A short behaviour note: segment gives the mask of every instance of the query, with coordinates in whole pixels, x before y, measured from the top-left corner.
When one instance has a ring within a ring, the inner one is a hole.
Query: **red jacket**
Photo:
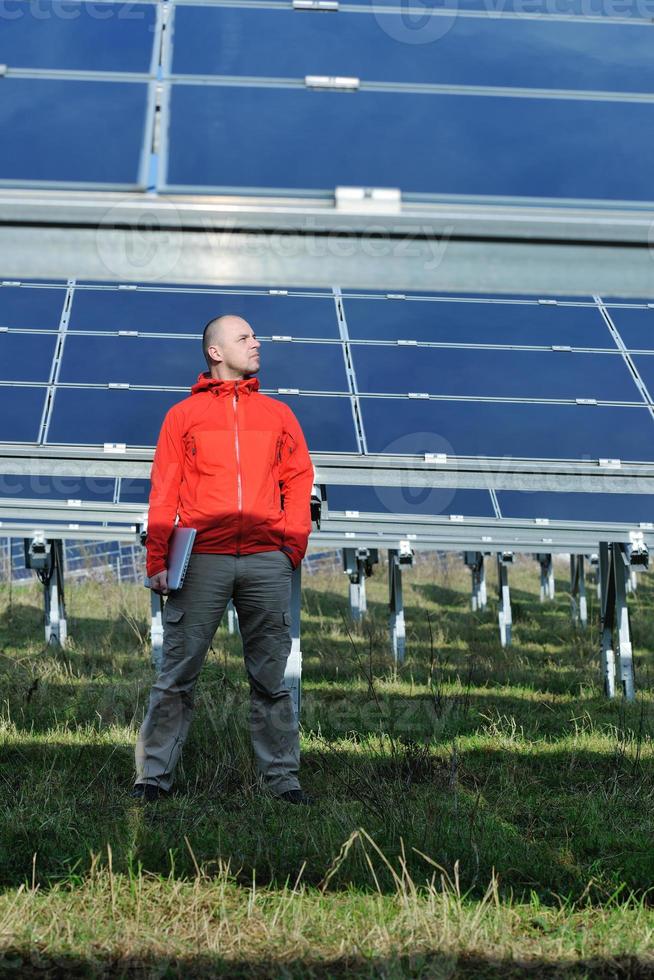
[[[146,571],[150,577],[165,569],[169,539],[178,513],[180,526],[197,528],[193,552],[243,555],[268,550],[284,550],[296,568],[306,552],[311,526],[310,498],[315,475],[305,439],[295,415],[285,403],[257,392],[260,384],[256,377],[234,380],[212,379],[207,372],[200,374],[190,396],[171,407],[164,418],[153,460],[146,545],[147,553]]]

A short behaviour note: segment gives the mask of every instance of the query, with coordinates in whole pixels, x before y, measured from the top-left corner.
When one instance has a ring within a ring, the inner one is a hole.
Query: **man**
[[[163,613],[164,631],[162,667],[151,690],[149,705],[135,749],[137,780],[132,795],[149,802],[170,793],[173,775],[191,720],[194,688],[212,639],[231,597],[237,611],[250,690],[250,731],[257,768],[266,791],[290,803],[312,803],[299,785],[299,732],[291,698],[282,678],[291,645],[290,593],[292,573],[305,555],[311,527],[310,503],[314,474],[304,435],[293,412],[285,403],[259,393],[260,342],[242,317],[227,315],[210,320],[203,333],[203,349],[209,370],[199,375],[190,396],[174,405],[165,416],[157,444],[151,473],[146,566],[153,590],[168,596]],[[168,543],[178,514],[180,525],[198,530],[182,588],[168,590],[166,564]]]

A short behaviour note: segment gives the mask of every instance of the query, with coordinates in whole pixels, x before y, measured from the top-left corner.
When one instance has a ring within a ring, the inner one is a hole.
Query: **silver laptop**
[[[183,583],[196,534],[196,529],[176,526],[173,531],[169,541],[167,573],[167,586],[169,590],[179,590]],[[150,587],[151,579],[147,576],[143,581],[146,587]]]

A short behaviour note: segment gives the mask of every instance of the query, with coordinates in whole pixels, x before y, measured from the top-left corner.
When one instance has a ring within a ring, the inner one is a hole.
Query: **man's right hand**
[[[167,581],[167,570],[164,570],[150,578],[150,589],[158,594],[167,595],[169,592]]]

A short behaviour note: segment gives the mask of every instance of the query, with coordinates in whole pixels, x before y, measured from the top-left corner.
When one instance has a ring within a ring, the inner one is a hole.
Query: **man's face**
[[[260,343],[250,325],[244,320],[235,318],[222,325],[215,343],[209,346],[211,356],[220,360],[219,368],[221,375],[228,377],[246,374],[255,374],[260,368]]]

